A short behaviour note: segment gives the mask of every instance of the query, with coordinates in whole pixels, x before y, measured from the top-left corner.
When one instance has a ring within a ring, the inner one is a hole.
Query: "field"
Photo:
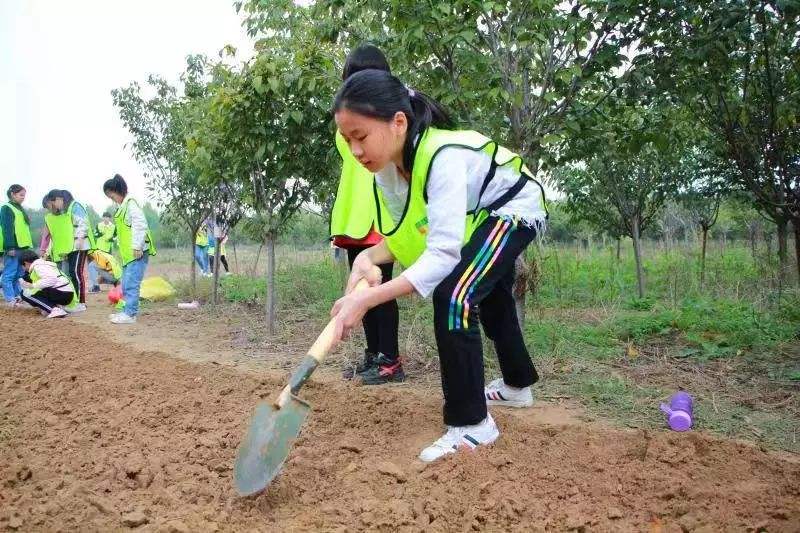
[[[327,310],[340,291],[338,266],[327,249],[280,249],[278,256],[279,333],[268,338],[263,323],[263,262],[254,270],[255,249],[237,249],[233,275],[224,279],[219,305],[207,303],[211,282],[200,279],[201,310],[180,312],[172,302],[145,304],[140,321],[130,328],[111,327],[102,295],[91,297],[89,312],[53,323],[26,311],[0,310],[4,342],[0,371],[0,528],[19,531],[422,531],[797,531],[800,524],[799,389],[800,385],[800,316],[796,289],[778,284],[771,263],[736,245],[712,247],[702,287],[691,247],[648,247],[648,299],[633,298],[633,268],[628,254],[616,261],[615,248],[551,247],[532,251],[525,333],[542,378],[533,410],[493,410],[502,434],[495,446],[425,466],[415,458],[419,450],[442,433],[437,367],[428,303],[415,297],[401,305],[401,349],[410,376],[407,383],[379,388],[364,388],[339,379],[340,366],[359,357],[360,336],[348,340],[319,371],[303,393],[314,409],[282,473],[261,496],[241,499],[233,491],[231,469],[238,442],[256,403],[274,396],[324,323]],[[692,393],[696,402],[696,425],[684,435],[667,431],[658,404],[680,388]],[[171,278],[181,294],[187,292],[185,250],[161,253],[148,272]],[[487,379],[498,372],[487,345]]]

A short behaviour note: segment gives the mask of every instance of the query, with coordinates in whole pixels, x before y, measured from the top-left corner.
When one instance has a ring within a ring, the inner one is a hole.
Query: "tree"
[[[800,8],[796,2],[776,2],[765,0],[729,0],[710,2],[699,0],[653,0],[641,4],[650,12],[640,29],[642,55],[637,60],[637,74],[650,77],[658,89],[671,94],[676,101],[692,110],[696,117],[721,143],[738,170],[734,180],[749,191],[764,215],[774,222],[777,228],[781,277],[785,278],[788,255],[788,222],[793,222],[796,236],[800,236],[800,175],[797,171],[800,136],[797,119],[800,115],[800,71],[797,60],[797,40],[800,33]],[[796,248],[796,254],[800,259],[800,248]]]
[[[159,207],[163,209],[163,215],[179,219],[184,223],[192,244],[199,228],[210,212],[210,190],[200,179],[199,172],[189,164],[186,137],[192,117],[192,100],[202,97],[203,78],[205,70],[205,60],[197,55],[187,58],[187,69],[183,75],[184,93],[179,95],[178,90],[161,78],[154,76],[148,77],[148,85],[155,95],[149,98],[142,96],[141,86],[135,82],[126,87],[113,90],[112,96],[123,123],[131,133],[133,140],[130,146],[135,159],[143,168],[144,175],[148,180],[148,189]],[[196,274],[194,266],[194,255],[192,250],[191,271],[192,294],[196,294]]]
[[[333,62],[327,49],[316,44],[298,39],[278,42],[274,39],[268,51],[262,42],[262,52],[238,71],[229,70],[223,82],[214,85],[207,107],[211,125],[217,134],[193,138],[190,147],[199,168],[214,168],[208,162],[223,148],[226,165],[225,173],[204,172],[204,179],[212,184],[227,183],[241,188],[240,196],[252,223],[257,223],[268,254],[267,324],[269,333],[274,333],[276,317],[275,278],[275,242],[289,221],[320,187],[330,187],[335,166],[329,157],[332,136],[330,109],[334,88]]]

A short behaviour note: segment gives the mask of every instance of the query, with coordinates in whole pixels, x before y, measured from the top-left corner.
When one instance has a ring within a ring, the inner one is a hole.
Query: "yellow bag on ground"
[[[144,299],[157,301],[166,299],[174,296],[176,291],[171,285],[171,284],[161,277],[150,277],[143,280],[141,284],[140,297]]]

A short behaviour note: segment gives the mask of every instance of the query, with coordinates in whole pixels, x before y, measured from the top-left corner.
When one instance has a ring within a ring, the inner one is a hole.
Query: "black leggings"
[[[391,300],[369,310],[364,316],[362,322],[367,342],[367,351],[374,353],[382,353],[391,359],[397,359],[399,355],[398,337],[399,317],[399,310],[396,300]],[[371,246],[347,246],[347,250],[349,263],[351,267],[357,255]],[[382,282],[387,282],[392,279],[393,271],[393,263],[379,265],[382,275]]]
[[[67,267],[65,272],[69,277],[73,284],[80,303],[85,305],[86,299],[86,290],[84,273],[87,253],[87,251],[73,251],[66,256]]]

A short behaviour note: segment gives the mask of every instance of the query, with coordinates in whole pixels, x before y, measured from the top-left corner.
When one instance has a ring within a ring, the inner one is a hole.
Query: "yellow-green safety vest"
[[[58,271],[61,284],[53,287],[55,289],[60,289],[69,285],[72,292],[72,298],[68,304],[64,307],[72,307],[77,303],[76,292],[74,285],[69,277],[60,269],[56,263],[49,261],[44,261],[47,263]],[[35,284],[41,277],[31,268],[30,277]],[[40,291],[37,291],[33,293],[34,295]]]
[[[29,248],[33,246],[29,225],[26,221],[23,211],[15,204],[11,202],[9,202],[4,205],[11,210],[14,216],[14,231],[17,244],[17,248],[21,249],[25,248]],[[0,231],[0,252],[2,251],[4,245],[2,231]]]
[[[404,267],[408,267],[416,261],[425,250],[428,227],[426,192],[426,187],[433,160],[440,151],[448,147],[455,147],[486,152],[494,159],[487,179],[491,179],[497,167],[512,168],[521,175],[521,179],[535,181],[530,171],[519,156],[476,131],[462,130],[444,130],[428,127],[417,145],[406,204],[401,219],[388,229],[386,221],[393,222],[386,206],[386,202],[376,183],[373,183],[375,202],[378,207],[378,230],[385,238],[389,249],[393,255]],[[483,208],[478,212],[469,212],[465,214],[465,227],[464,244],[468,241],[475,230],[490,214]],[[544,192],[542,188],[542,200],[545,213]]]
[[[128,196],[114,215],[114,222],[116,227],[118,240],[118,245],[123,266],[135,260],[134,251],[132,247],[132,227],[126,223],[126,218],[129,201],[139,205],[136,201]],[[146,243],[148,247],[147,253],[151,256],[156,256],[156,251],[153,238],[149,227],[146,231]]]
[[[96,225],[98,236],[96,239],[96,243],[97,249],[107,253],[111,252],[113,245],[113,240],[115,233],[115,226],[113,222],[107,224],[101,221]]]
[[[45,222],[51,235],[52,254],[54,259],[59,259],[68,254],[74,251],[75,225],[73,221],[73,209],[76,204],[82,208],[87,218],[87,235],[89,242],[89,249],[95,249],[96,245],[91,227],[88,211],[79,203],[72,201],[69,205],[67,211],[58,215],[48,213],[45,217]]]
[[[342,170],[337,192],[330,219],[330,238],[345,237],[358,240],[364,238],[369,234],[375,223],[376,215],[376,205],[372,200],[372,190],[373,174],[359,163],[357,159],[353,156],[347,143],[341,133],[337,129],[336,136],[336,146],[342,159]]]
[[[208,241],[207,230],[204,224],[196,234],[195,241],[195,245],[203,247],[207,247],[209,243]]]

